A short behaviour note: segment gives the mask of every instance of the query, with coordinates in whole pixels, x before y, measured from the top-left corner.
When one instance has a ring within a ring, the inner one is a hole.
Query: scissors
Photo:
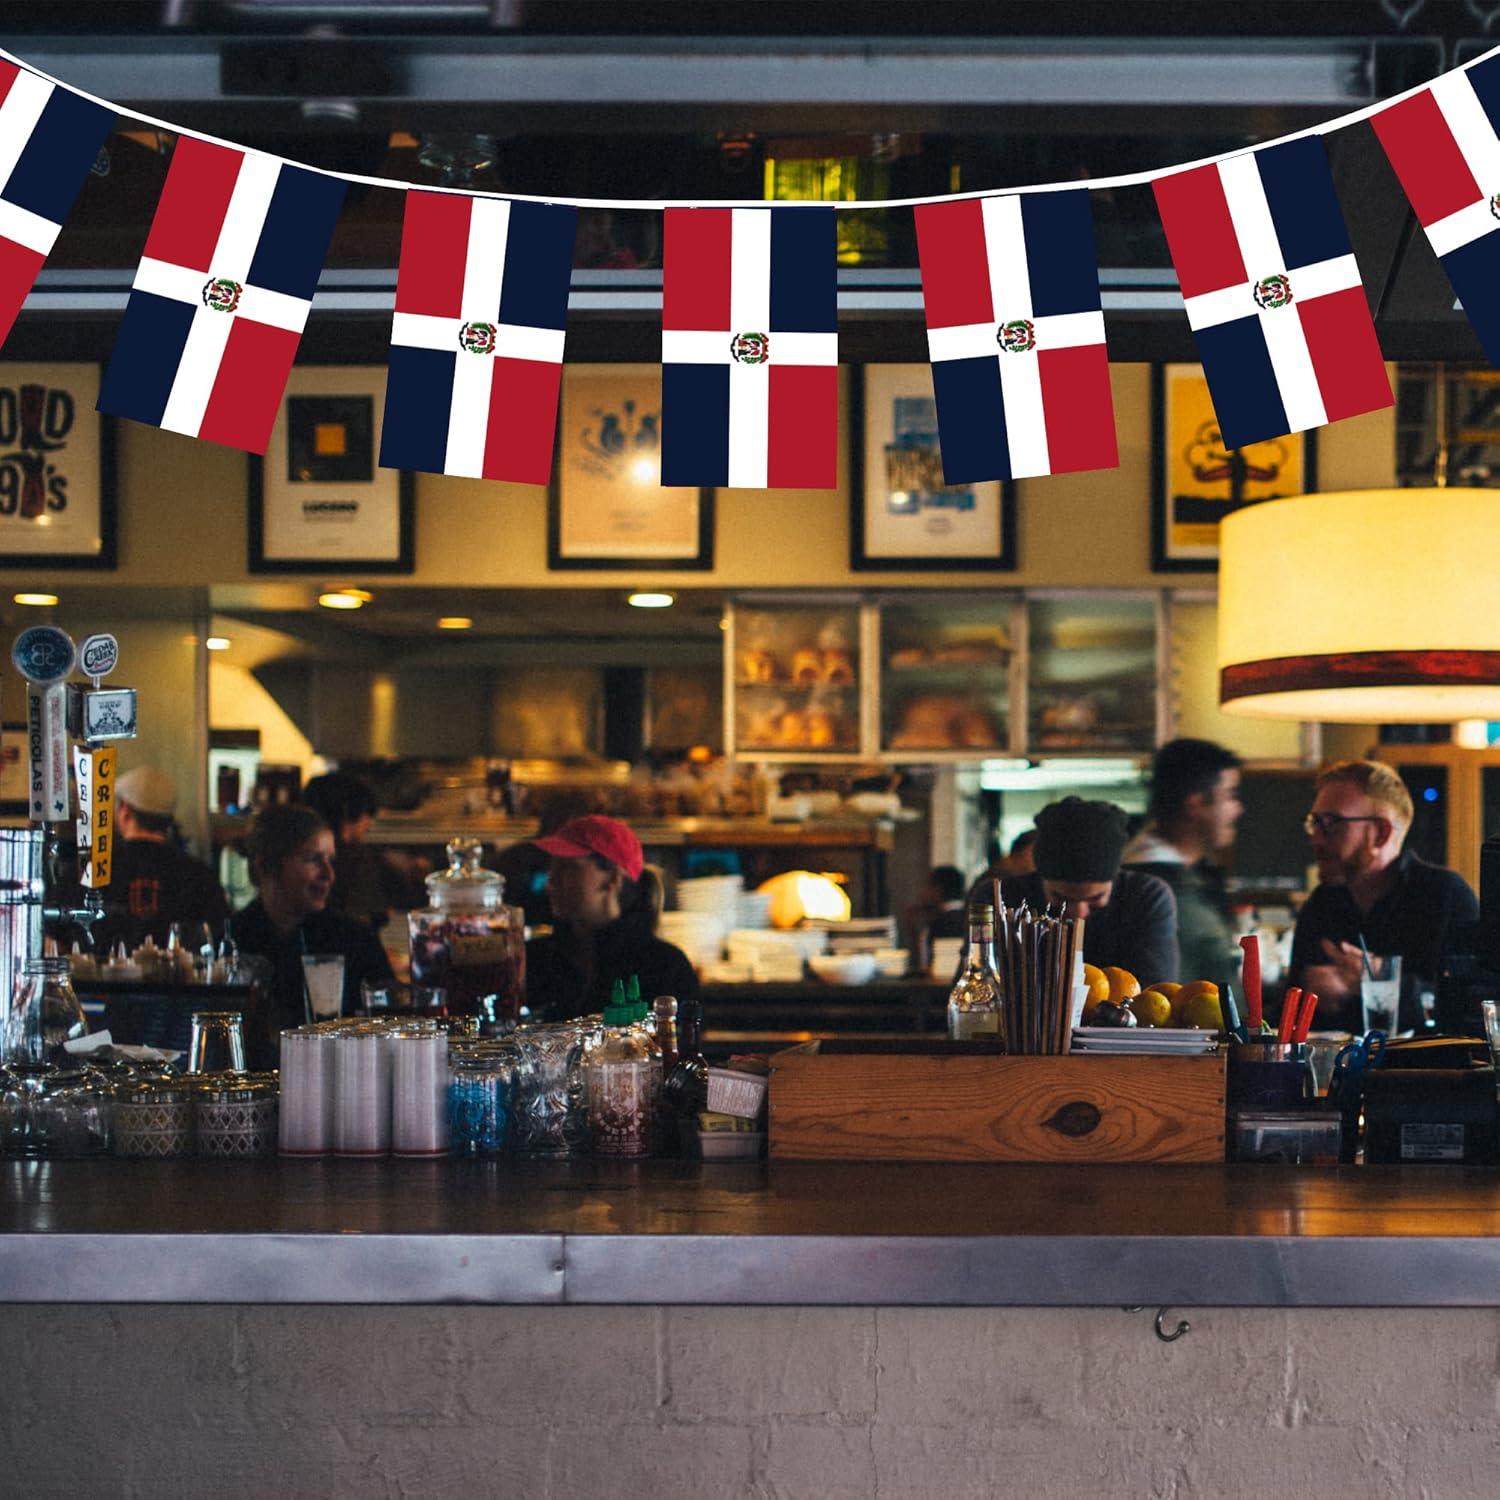
[[[1387,1033],[1380,1030],[1370,1030],[1361,1038],[1346,1045],[1336,1054],[1328,1093],[1331,1098],[1356,1097],[1361,1089],[1364,1071],[1380,1066],[1387,1043]]]

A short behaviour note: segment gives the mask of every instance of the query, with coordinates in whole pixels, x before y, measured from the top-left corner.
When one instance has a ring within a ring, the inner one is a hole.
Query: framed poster
[[[1245,506],[1316,489],[1316,432],[1295,434],[1236,449],[1224,448],[1201,365],[1167,364],[1153,369],[1154,438],[1153,443],[1152,565],[1155,572],[1217,571],[1219,552],[1219,526],[1225,516]]]
[[[95,411],[100,382],[100,366],[90,363],[0,364],[0,567],[44,565],[49,569],[113,569],[116,565],[115,458],[113,420]]]
[[[851,569],[856,570],[1014,570],[1017,566],[1015,486],[1010,482],[991,481],[952,486],[944,484],[930,365],[865,365],[851,380]]]
[[[385,370],[379,367],[295,366],[264,459],[251,455],[249,473],[249,571],[324,573],[331,567],[365,573],[411,573],[414,569],[413,515],[414,475],[379,467],[378,460],[385,394]]]
[[[651,569],[706,570],[714,566],[714,498],[712,489],[660,485],[661,377],[659,365],[635,365],[568,365],[563,370],[559,438],[548,502],[548,568],[553,569],[618,569],[649,563]]]

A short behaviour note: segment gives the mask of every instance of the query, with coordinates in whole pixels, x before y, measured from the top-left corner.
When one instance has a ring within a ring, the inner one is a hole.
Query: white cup
[[[345,962],[343,954],[302,954],[302,965],[308,1020],[317,1021],[336,1019],[340,1014],[342,1007]]]

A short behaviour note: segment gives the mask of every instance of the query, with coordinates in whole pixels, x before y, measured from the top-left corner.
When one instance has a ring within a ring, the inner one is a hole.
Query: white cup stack
[[[447,1099],[448,1069],[447,1065],[448,1039],[445,1034],[400,1032],[392,1037],[391,1102],[391,1149],[396,1156],[436,1156],[448,1153],[450,1139]]]

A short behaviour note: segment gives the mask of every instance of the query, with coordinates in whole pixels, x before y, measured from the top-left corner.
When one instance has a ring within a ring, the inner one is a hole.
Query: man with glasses
[[[1406,1028],[1420,1022],[1414,998],[1424,980],[1435,990],[1456,926],[1478,920],[1478,902],[1471,888],[1458,873],[1426,862],[1403,846],[1413,818],[1413,802],[1397,771],[1381,762],[1363,760],[1335,762],[1319,774],[1313,806],[1304,823],[1321,879],[1298,915],[1288,981],[1320,995],[1316,1025],[1356,1030],[1360,1024],[1361,941],[1371,954],[1399,955],[1403,958],[1401,1025]]]

